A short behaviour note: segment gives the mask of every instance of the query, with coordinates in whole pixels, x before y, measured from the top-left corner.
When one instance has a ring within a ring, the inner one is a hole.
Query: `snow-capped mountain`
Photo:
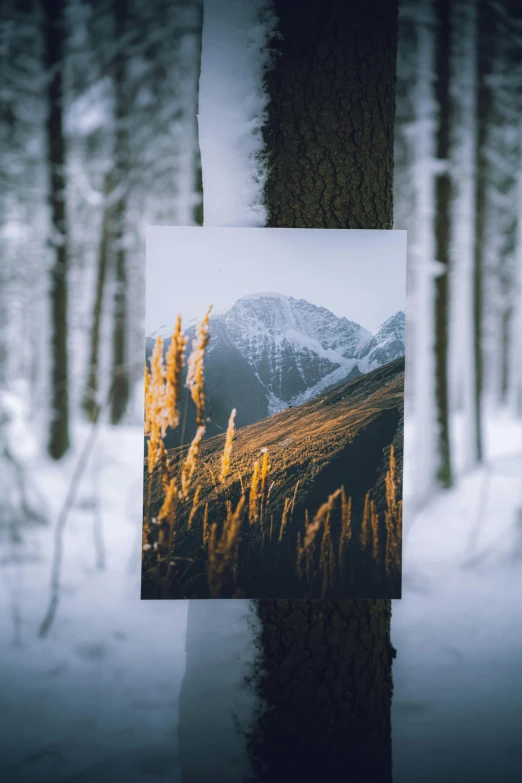
[[[280,408],[292,403],[297,404],[318,393],[336,379],[346,377],[354,367],[358,353],[371,337],[370,333],[357,324],[345,318],[338,318],[327,309],[313,305],[308,302],[277,294],[257,294],[240,298],[226,314],[217,317],[225,324],[228,335],[240,353],[249,363],[271,398],[272,407]]]
[[[376,367],[381,366],[405,354],[405,316],[404,312],[400,311],[383,323],[374,335],[361,350],[359,354],[361,371],[367,371]]]
[[[390,318],[373,334],[358,324],[343,317],[337,317],[331,311],[303,300],[275,293],[260,293],[241,297],[227,312],[211,316],[209,332],[211,337],[206,356],[207,399],[213,424],[212,431],[219,432],[225,427],[232,406],[237,409],[236,426],[243,426],[287,407],[301,404],[348,379],[370,371],[404,355],[404,313],[399,312]],[[151,352],[156,334],[167,336],[168,330],[162,327],[147,340],[147,355]],[[191,341],[195,333],[195,326],[190,326],[186,332]]]

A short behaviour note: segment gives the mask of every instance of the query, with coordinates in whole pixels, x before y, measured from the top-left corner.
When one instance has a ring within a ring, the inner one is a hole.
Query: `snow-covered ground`
[[[53,548],[52,530],[89,428],[81,425],[76,432],[77,445],[69,458],[58,466],[26,453],[26,467],[46,501],[50,526],[23,528],[21,541],[13,544],[5,528],[0,531],[0,687],[3,718],[0,745],[0,780],[149,781],[178,781],[177,743],[178,695],[185,664],[186,604],[179,602],[141,602],[139,597],[142,505],[141,455],[143,444],[141,428],[102,428],[65,529],[61,594],[56,618],[46,638],[38,638],[38,630],[48,606]]]
[[[89,427],[78,425],[73,454],[58,466],[41,458],[27,439],[18,440],[25,464],[42,497],[51,525],[22,528],[22,540],[15,544],[3,528],[0,549],[0,686],[3,716],[0,749],[0,780],[107,781],[178,781],[177,736],[179,690],[185,667],[186,603],[139,601],[141,512],[141,428],[102,428],[66,526],[60,604],[47,638],[37,637],[49,598],[54,525]],[[404,598],[393,603],[392,640],[399,653],[394,665],[393,728],[395,783],[438,780],[519,781],[522,763],[518,732],[522,715],[522,425],[499,415],[488,426],[489,459],[485,467],[464,477],[457,488],[441,495],[423,509],[405,515]],[[227,709],[225,702],[215,714],[221,720]]]
[[[406,508],[403,565],[403,600],[393,602],[392,640],[399,653],[394,664],[393,741],[395,783],[472,780],[476,783],[513,783],[522,779],[522,749],[519,738],[522,721],[522,425],[499,413],[487,423],[488,461],[484,467],[463,477],[455,489],[442,494],[423,509],[411,515]],[[458,459],[464,452],[459,437],[463,422],[454,421]]]

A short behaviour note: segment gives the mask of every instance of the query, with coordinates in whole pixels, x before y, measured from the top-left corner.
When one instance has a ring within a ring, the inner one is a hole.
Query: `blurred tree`
[[[516,340],[514,319],[516,314],[516,304],[519,293],[517,285],[517,230],[519,219],[518,173],[522,164],[520,153],[520,125],[522,117],[522,5],[511,0],[503,4],[494,4],[493,9],[496,23],[495,54],[489,83],[492,89],[492,115],[487,154],[490,165],[491,210],[493,214],[494,237],[492,262],[486,273],[491,281],[491,288],[494,295],[491,308],[492,333],[490,342],[486,347],[488,351],[487,359],[491,375],[491,390],[497,403],[506,404],[510,396],[511,376],[515,370],[512,364],[514,357],[512,343]]]
[[[487,255],[491,240],[491,215],[490,204],[488,147],[490,128],[492,122],[493,92],[490,79],[493,67],[496,29],[491,0],[477,0],[478,19],[476,46],[477,97],[476,102],[476,165],[474,227],[474,270],[473,303],[474,351],[476,372],[475,381],[475,448],[478,461],[482,462],[484,456],[483,415],[484,364],[483,328],[484,324],[484,282]]]
[[[69,447],[69,408],[68,375],[69,371],[68,346],[68,226],[66,204],[66,150],[64,128],[64,75],[65,53],[65,0],[42,0],[43,19],[44,59],[45,69],[48,76],[47,92],[48,112],[46,127],[49,174],[49,206],[51,222],[49,241],[54,253],[54,262],[51,273],[51,297],[52,383],[51,416],[48,448],[50,456],[57,460],[64,455]]]
[[[129,146],[130,98],[127,71],[127,55],[128,38],[135,35],[135,30],[128,25],[128,3],[124,0],[113,0],[114,26],[115,45],[117,49],[112,65],[114,97],[115,144],[114,149],[114,183],[116,195],[113,194],[114,234],[115,276],[116,280],[113,310],[113,344],[111,398],[111,423],[118,424],[126,411],[129,399],[129,378],[127,332],[128,309],[127,304],[127,241],[126,230],[128,183],[130,163]]]
[[[112,238],[111,234],[112,222],[112,205],[111,201],[112,191],[112,177],[108,171],[105,175],[104,190],[104,197],[101,232],[99,243],[96,279],[89,352],[88,377],[83,400],[83,408],[87,416],[91,421],[95,421],[100,411],[100,406],[98,397],[100,366],[100,336],[102,321],[102,310],[106,284],[110,250]]]
[[[451,137],[451,127],[453,115],[450,91],[451,67],[451,32],[453,4],[451,0],[441,0],[436,5],[436,18],[435,97],[437,104],[436,157],[438,165],[435,184],[435,258],[441,268],[434,282],[435,302],[435,395],[437,408],[438,464],[437,478],[442,487],[451,487],[452,477],[449,419],[448,365],[450,272],[452,189],[450,165]]]

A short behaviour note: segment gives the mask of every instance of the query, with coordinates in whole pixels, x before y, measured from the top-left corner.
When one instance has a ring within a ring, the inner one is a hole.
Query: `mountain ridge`
[[[209,436],[224,431],[232,407],[237,409],[236,426],[241,427],[289,407],[298,406],[351,378],[367,373],[404,355],[405,312],[399,311],[391,316],[373,333],[348,318],[337,316],[328,309],[294,297],[276,293],[255,293],[241,297],[226,312],[211,315],[209,325],[210,340],[205,357],[206,394],[209,405]],[[161,327],[146,340],[146,358],[151,356],[156,334],[167,335],[169,331]],[[194,324],[184,330],[189,339],[189,351],[198,327]],[[164,348],[168,349],[170,338],[164,336]]]

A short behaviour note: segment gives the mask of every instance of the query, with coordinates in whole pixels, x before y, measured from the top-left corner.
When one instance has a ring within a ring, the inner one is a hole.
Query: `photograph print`
[[[143,599],[267,598],[296,599],[401,598],[406,268],[406,231],[285,229],[152,226],[147,228],[143,531],[141,595]]]

